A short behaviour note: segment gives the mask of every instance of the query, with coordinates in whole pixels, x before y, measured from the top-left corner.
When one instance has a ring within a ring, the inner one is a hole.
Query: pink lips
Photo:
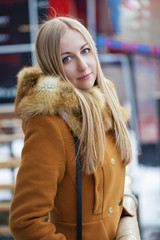
[[[83,77],[78,78],[78,80],[86,80],[90,78],[91,73],[90,73],[86,75],[81,76]]]

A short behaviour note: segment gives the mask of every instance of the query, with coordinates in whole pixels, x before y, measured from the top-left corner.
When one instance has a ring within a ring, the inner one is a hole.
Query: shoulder
[[[25,123],[23,119],[23,128],[25,136],[24,140],[23,157],[27,154],[27,158],[34,155],[35,156],[39,158],[38,162],[46,162],[45,157],[47,153],[49,155],[47,161],[49,166],[53,161],[53,158],[55,163],[61,159],[60,162],[63,163],[66,159],[67,148],[68,142],[74,141],[71,133],[67,125],[64,120],[60,117],[55,115],[55,116],[38,115],[31,118],[26,122]],[[53,157],[56,156],[55,158]]]
[[[70,131],[67,124],[66,123],[59,115],[36,115],[28,120],[28,121],[23,120],[22,122],[22,126],[25,136],[29,131],[34,130],[38,132],[36,133],[48,135],[53,135],[56,131],[59,135],[63,136],[67,134],[67,135],[71,135]]]

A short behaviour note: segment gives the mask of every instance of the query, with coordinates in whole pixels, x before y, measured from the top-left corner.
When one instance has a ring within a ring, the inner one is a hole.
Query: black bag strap
[[[75,148],[76,154],[76,163],[77,179],[77,240],[82,240],[82,190],[81,173],[81,158],[79,146],[79,141],[77,137],[74,137]]]

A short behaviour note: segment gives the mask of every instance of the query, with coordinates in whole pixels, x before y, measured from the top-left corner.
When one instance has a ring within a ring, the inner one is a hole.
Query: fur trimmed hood
[[[18,74],[17,95],[15,101],[15,107],[17,115],[22,119],[26,121],[30,119],[31,117],[42,114],[45,115],[53,115],[57,114],[64,119],[75,136],[80,136],[82,123],[81,121],[82,115],[79,103],[74,86],[67,82],[61,81],[60,77],[46,76],[44,75],[39,67],[24,67]],[[102,113],[102,115],[106,132],[112,130],[113,130],[113,120],[111,112],[108,105],[105,100],[104,94],[100,90],[98,87],[93,87],[90,91],[90,93],[98,102],[99,107]],[[127,112],[121,107],[123,116],[126,122],[129,117]]]

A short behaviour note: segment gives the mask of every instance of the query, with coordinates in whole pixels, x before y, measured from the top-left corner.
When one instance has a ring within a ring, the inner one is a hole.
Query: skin
[[[67,29],[63,36],[62,35],[60,43],[61,49],[61,54],[64,71],[67,77],[72,84],[76,87],[82,90],[87,90],[93,87],[94,84],[96,79],[97,74],[96,69],[96,61],[94,56],[90,49],[89,45],[85,39],[82,35],[82,34],[75,30],[69,29]]]

